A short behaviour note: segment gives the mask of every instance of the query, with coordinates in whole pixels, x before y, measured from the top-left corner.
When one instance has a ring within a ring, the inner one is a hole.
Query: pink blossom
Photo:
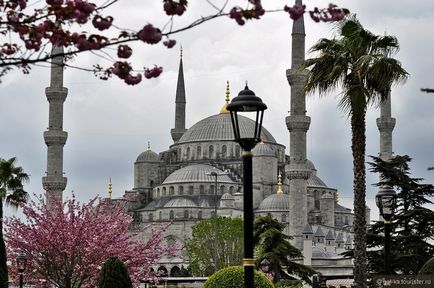
[[[36,201],[25,204],[23,211],[26,217],[25,221],[15,217],[7,218],[5,222],[5,237],[8,249],[9,260],[13,261],[18,252],[23,251],[28,255],[28,267],[25,276],[25,282],[37,288],[47,287],[47,282],[63,288],[68,280],[76,283],[71,286],[84,288],[96,286],[99,271],[104,261],[111,256],[117,256],[124,262],[133,281],[137,284],[142,279],[156,280],[157,275],[151,272],[151,267],[164,255],[173,255],[177,248],[164,246],[163,233],[167,227],[155,226],[143,227],[134,231],[129,230],[133,218],[126,214],[124,207],[113,204],[109,201],[97,204],[96,198],[85,204],[79,203],[74,197],[61,204],[56,202],[50,212],[41,196]],[[10,274],[10,279],[15,281],[17,273],[16,265],[12,265],[9,270]],[[145,241],[138,236],[146,230],[149,231],[150,237]]]
[[[118,48],[117,54],[119,58],[129,58],[132,54],[133,51],[132,50],[128,45],[119,45]]]
[[[153,25],[151,24],[147,24],[149,25],[145,25],[137,34],[137,37],[144,42],[148,43],[149,44],[155,44],[159,42],[161,40],[162,36],[160,29],[153,27]]]
[[[163,41],[163,46],[164,44],[167,48],[171,48],[176,44],[176,40],[170,39]]]
[[[159,76],[162,73],[163,69],[162,67],[159,67],[155,65],[154,68],[150,69],[145,67],[145,73],[144,71],[145,78],[149,79],[151,78],[155,78]]]

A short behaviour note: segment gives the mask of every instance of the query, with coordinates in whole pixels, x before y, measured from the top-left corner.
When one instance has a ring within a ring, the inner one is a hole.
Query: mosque
[[[174,127],[170,132],[173,140],[165,151],[154,152],[149,144],[146,150],[139,154],[134,163],[134,187],[126,192],[121,201],[135,197],[135,201],[129,204],[129,210],[134,218],[135,224],[159,224],[172,223],[166,232],[168,245],[178,244],[182,247],[191,236],[192,226],[198,221],[216,216],[243,217],[243,197],[241,148],[233,139],[231,119],[226,107],[230,100],[229,82],[226,89],[226,98],[219,112],[201,120],[187,129],[185,125],[186,115],[186,98],[182,57],[181,55],[175,99]],[[264,126],[261,137],[262,141],[253,150],[253,201],[255,215],[271,215],[286,225],[285,232],[293,237],[293,244],[303,252],[304,258],[299,260],[325,275],[334,276],[352,276],[352,259],[338,255],[345,250],[352,248],[352,238],[353,214],[351,209],[339,205],[338,190],[328,186],[319,177],[313,162],[306,158],[306,134],[310,125],[310,117],[306,115],[306,103],[302,93],[307,71],[299,68],[305,57],[305,36],[304,21],[301,17],[292,24],[292,66],[286,72],[290,88],[290,113],[285,120],[290,136],[289,155],[285,154],[285,146],[277,142],[271,133]],[[47,175],[41,180],[47,193],[47,202],[50,206],[50,199],[61,199],[67,180],[63,172],[63,147],[67,138],[67,132],[63,131],[63,105],[68,91],[63,85],[62,57],[55,57],[53,61],[50,86],[45,90],[50,107],[48,130],[43,133],[47,148]],[[380,157],[387,158],[392,154],[392,131],[396,120],[390,114],[390,97],[381,107],[381,117],[376,120],[380,133]],[[188,256],[184,248],[176,257],[162,259],[155,269],[166,271],[168,275],[179,275],[181,268],[188,266]],[[254,120],[240,117],[240,130],[254,130]],[[61,53],[62,48],[54,47],[52,53]],[[369,208],[367,208],[367,222],[370,216]]]

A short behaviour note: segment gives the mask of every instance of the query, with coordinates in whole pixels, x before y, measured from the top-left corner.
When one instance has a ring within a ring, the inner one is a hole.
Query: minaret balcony
[[[60,176],[48,176],[42,177],[42,183],[44,190],[48,192],[53,191],[51,192],[60,191],[58,190],[62,191],[66,188],[67,182],[67,177],[65,177],[58,175]]]
[[[68,135],[68,133],[64,131],[56,130],[49,130],[44,132],[44,139],[47,146],[55,144],[62,145],[64,145],[66,142]]]
[[[54,87],[47,87],[45,90],[45,92],[47,99],[49,102],[54,101],[64,102],[66,98],[68,93],[68,89],[63,87],[62,88]]]
[[[286,70],[286,74],[288,81],[291,86],[298,85],[304,85],[307,79],[307,76],[309,71],[306,69],[301,69],[297,68],[295,69],[288,69]]]
[[[396,119],[394,118],[388,118],[382,117],[376,119],[377,126],[380,132],[389,132],[394,129],[396,123]]]
[[[296,131],[297,132],[306,132],[309,128],[311,122],[311,118],[309,116],[301,115],[291,115],[286,117],[286,121],[287,127],[290,132]]]

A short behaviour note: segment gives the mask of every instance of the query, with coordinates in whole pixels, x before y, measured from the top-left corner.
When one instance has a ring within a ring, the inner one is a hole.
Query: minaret
[[[48,208],[52,207],[53,201],[62,201],[62,195],[67,183],[67,178],[63,176],[63,147],[65,144],[68,136],[67,132],[63,131],[63,104],[67,96],[68,91],[67,88],[63,87],[63,56],[59,56],[52,58],[51,69],[51,75],[50,86],[46,88],[45,92],[49,105],[49,120],[48,131],[44,131],[44,139],[47,146],[47,167],[46,176],[41,178],[43,187],[46,192],[46,199]],[[63,47],[53,46],[51,53],[52,55],[64,53]]]
[[[380,117],[376,119],[377,125],[380,132],[380,149],[379,156],[383,161],[387,161],[391,159],[393,154],[392,147],[392,133],[395,126],[396,120],[395,118],[391,117],[391,95],[390,88],[387,94],[387,98],[381,104],[380,113]]]
[[[110,176],[108,187],[109,200],[112,200],[112,180]]]
[[[177,85],[175,105],[175,128],[171,129],[171,134],[172,138],[175,143],[179,141],[179,140],[186,131],[185,124],[185,119],[186,101],[185,90],[184,79],[183,66],[182,57],[183,52],[181,47],[179,69]]]
[[[285,168],[289,181],[290,209],[290,235],[293,236],[293,245],[299,249],[303,249],[302,231],[307,223],[307,180],[311,173],[306,164],[306,134],[310,125],[310,117],[306,116],[306,103],[303,89],[307,76],[307,69],[300,70],[300,66],[305,59],[305,37],[304,20],[303,16],[293,22],[292,34],[292,59],[291,68],[286,71],[288,82],[291,87],[290,108],[290,116],[286,116],[286,122],[290,135],[290,163]],[[296,0],[296,4],[302,5],[302,0]]]

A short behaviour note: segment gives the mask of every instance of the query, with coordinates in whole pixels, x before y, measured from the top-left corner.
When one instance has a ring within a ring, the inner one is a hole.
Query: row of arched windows
[[[241,149],[239,145],[235,144],[234,143],[235,146],[233,155],[231,155],[228,151],[228,146],[226,145],[222,145],[221,147],[221,151],[217,152],[214,146],[215,145],[209,145],[207,151],[207,155],[203,155],[202,146],[191,147],[191,146],[187,147],[184,155],[187,161],[192,160],[200,160],[206,158],[210,159],[221,158],[226,159],[224,158],[233,157],[240,157],[241,155]],[[179,153],[180,157],[183,153]],[[195,148],[195,152],[194,154],[194,150]],[[218,155],[216,154],[219,153]]]
[[[188,191],[184,191],[184,186],[180,185],[178,187],[177,185],[177,190],[175,193],[175,187],[173,186],[165,187],[164,185],[160,190],[159,186],[155,191],[154,197],[159,198],[159,197],[163,197],[179,195],[194,195],[194,191],[195,189],[193,185],[186,186],[187,190]],[[208,193],[206,193],[205,185],[199,185],[199,195],[203,195],[210,194],[212,195],[215,194],[215,186],[213,185],[209,185]],[[227,192],[231,193],[231,194],[235,192],[235,187],[233,186],[229,186],[229,192],[227,188],[225,185],[221,185],[218,189],[217,194],[223,195],[223,194]]]
[[[148,221],[151,222],[158,220],[159,221],[166,220],[168,220],[163,218],[163,213],[164,212],[160,211],[158,213],[158,217],[156,220],[153,213],[149,213],[148,216]],[[183,218],[181,219],[188,219],[194,216],[188,210],[184,210],[183,213]],[[174,210],[170,210],[169,213],[169,220],[174,220],[175,218],[175,212]],[[198,211],[197,215],[197,219],[202,219],[203,216],[202,211]]]

